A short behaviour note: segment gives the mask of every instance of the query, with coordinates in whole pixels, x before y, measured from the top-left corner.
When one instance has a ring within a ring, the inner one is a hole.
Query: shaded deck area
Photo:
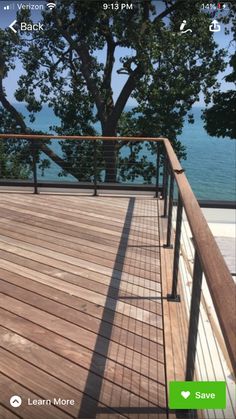
[[[164,347],[163,309],[161,274],[159,225],[157,201],[150,197],[97,197],[50,194],[33,195],[25,193],[1,193],[0,200],[0,343],[1,393],[0,418],[22,417],[26,419],[59,418],[122,418],[143,419],[166,418],[166,371]],[[55,399],[74,399],[75,404],[33,406],[28,404],[29,400],[38,399],[54,400]],[[23,403],[16,411],[6,401],[14,394],[23,397]]]

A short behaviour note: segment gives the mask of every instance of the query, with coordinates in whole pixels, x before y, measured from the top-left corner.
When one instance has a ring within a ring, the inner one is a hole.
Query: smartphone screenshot
[[[236,90],[236,1],[160,0],[102,0],[0,1],[0,419],[175,419],[236,419],[236,258]]]

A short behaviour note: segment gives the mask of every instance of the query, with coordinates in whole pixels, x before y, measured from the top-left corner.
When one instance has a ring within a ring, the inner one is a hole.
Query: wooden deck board
[[[16,414],[23,418],[65,418],[70,417],[107,419],[112,418],[161,419],[166,417],[166,377],[164,359],[159,237],[157,203],[151,198],[80,197],[47,195],[11,194],[3,193],[0,202],[0,363],[1,371],[0,382],[4,389],[4,403],[1,396],[0,409],[1,418],[14,418],[16,413],[7,401],[12,393],[22,395],[23,401]],[[30,397],[49,399],[59,397],[75,399],[75,406],[51,406],[29,407],[25,401]]]

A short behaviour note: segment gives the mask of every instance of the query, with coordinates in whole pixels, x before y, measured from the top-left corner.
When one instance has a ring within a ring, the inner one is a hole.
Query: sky
[[[20,6],[22,4],[26,4],[43,5],[45,8],[45,1],[20,1],[16,2],[0,0],[0,28],[3,29],[7,28],[16,18],[16,11]],[[112,82],[112,86],[114,94],[114,99],[116,100],[127,78],[125,75],[117,75],[117,70],[121,67],[120,60],[121,56],[132,54],[132,51],[125,48],[119,48],[116,49],[115,62]],[[19,62],[16,68],[14,71],[10,71],[8,77],[4,82],[4,87],[5,87],[8,99],[13,103],[15,102],[14,93],[17,87],[17,81],[23,70]],[[214,34],[215,39],[220,48],[229,46],[230,41],[230,37],[224,34],[224,25],[221,23],[221,30]],[[229,72],[229,67],[225,72],[218,75],[218,79],[221,83],[221,92],[230,89],[230,84],[225,82],[224,78]],[[99,60],[104,62],[106,53],[106,50],[96,52]],[[36,22],[40,20],[40,12],[33,12],[32,18]],[[131,97],[126,105],[135,106],[135,101]],[[204,101],[202,95],[198,104],[200,106],[204,106]],[[162,2],[159,2],[160,4],[159,10],[161,11],[162,6]],[[213,18],[209,16],[209,24]],[[192,36],[188,33],[185,35],[180,36]],[[231,49],[234,48],[231,44]],[[14,4],[14,10],[12,9]],[[7,10],[6,7],[10,7]]]

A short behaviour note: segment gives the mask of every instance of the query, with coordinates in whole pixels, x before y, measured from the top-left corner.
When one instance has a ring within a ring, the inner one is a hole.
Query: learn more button
[[[193,382],[191,381],[173,381],[169,383],[169,408],[172,409],[226,409],[226,382],[198,381]]]

